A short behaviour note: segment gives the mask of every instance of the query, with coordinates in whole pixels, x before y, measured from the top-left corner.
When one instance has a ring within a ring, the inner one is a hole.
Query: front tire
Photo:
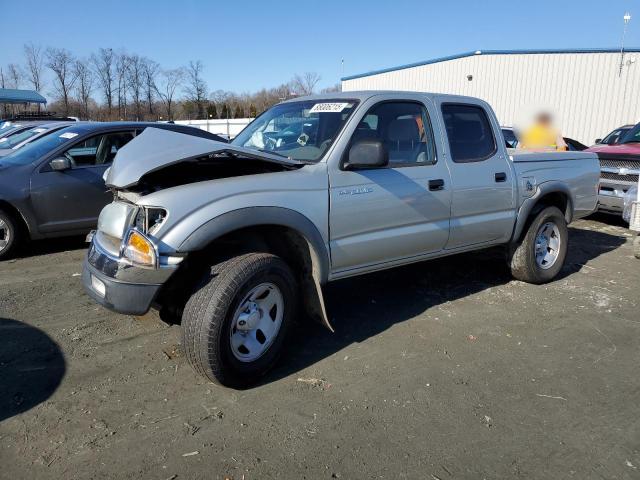
[[[531,223],[521,242],[512,247],[509,257],[509,265],[514,278],[528,283],[539,284],[548,282],[555,278],[563,267],[566,256],[568,241],[568,231],[565,217],[557,207],[547,207],[538,213]]]
[[[241,387],[254,382],[274,365],[282,350],[289,328],[294,321],[298,302],[298,292],[294,275],[288,265],[277,256],[266,253],[249,253],[225,261],[214,266],[195,289],[185,307],[182,318],[183,343],[188,361],[197,372],[209,380],[226,386]]]
[[[20,229],[13,217],[2,210],[0,210],[0,260],[6,259],[13,255],[17,249],[19,242]]]

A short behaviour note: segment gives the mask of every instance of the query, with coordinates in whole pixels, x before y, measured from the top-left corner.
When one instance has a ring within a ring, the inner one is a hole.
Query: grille
[[[600,167],[619,168],[626,168],[635,169],[640,168],[640,161],[628,160],[608,159],[604,159],[600,158]]]
[[[618,183],[637,183],[639,175],[622,175],[611,173],[605,172],[601,172],[600,176],[601,180],[607,180],[612,181]]]

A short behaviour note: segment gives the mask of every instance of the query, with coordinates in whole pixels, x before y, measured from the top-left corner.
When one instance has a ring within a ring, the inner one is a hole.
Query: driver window
[[[97,135],[90,137],[75,145],[66,151],[64,155],[71,160],[73,167],[99,166],[100,165],[110,164],[113,160],[118,150],[132,139],[134,138],[134,132],[129,131],[127,132],[117,132]]]
[[[380,140],[386,148],[389,155],[389,167],[416,166],[433,164],[436,160],[434,140],[430,122],[426,109],[423,105],[417,103],[403,102],[385,102],[372,107],[363,118],[353,134],[352,143],[366,139]]]

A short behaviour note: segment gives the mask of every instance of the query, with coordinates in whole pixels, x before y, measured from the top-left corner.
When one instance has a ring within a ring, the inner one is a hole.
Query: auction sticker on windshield
[[[340,112],[346,108],[351,104],[348,103],[316,103],[309,111],[309,113],[317,113],[336,112]]]
[[[79,135],[77,134],[79,133],[70,132],[66,132],[58,136],[61,138],[71,139]]]

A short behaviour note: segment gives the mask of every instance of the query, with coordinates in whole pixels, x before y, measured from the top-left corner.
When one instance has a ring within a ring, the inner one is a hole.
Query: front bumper
[[[157,268],[144,268],[133,265],[125,259],[116,256],[100,245],[98,236],[94,236],[83,265],[82,282],[86,293],[97,302],[107,308],[119,313],[133,315],[141,315],[147,312],[150,308],[164,282],[176,271],[177,265],[164,265]]]

